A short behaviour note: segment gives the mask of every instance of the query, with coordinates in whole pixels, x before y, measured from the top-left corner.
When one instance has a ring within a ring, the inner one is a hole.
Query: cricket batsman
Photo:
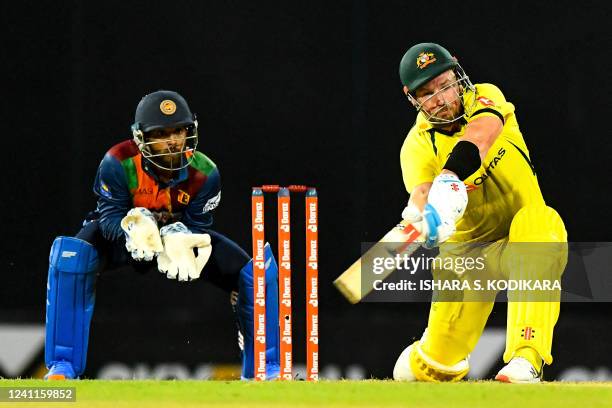
[[[507,249],[514,243],[554,243],[566,248],[567,235],[562,219],[556,211],[545,204],[528,150],[518,125],[513,104],[507,101],[500,89],[490,83],[472,84],[456,59],[442,46],[432,43],[420,43],[407,50],[400,63],[399,71],[404,93],[417,111],[417,119],[405,140],[400,153],[403,181],[411,198],[401,216],[418,227],[425,239],[425,247],[433,248],[444,242],[478,244],[488,261],[487,267],[502,276],[512,279],[518,272]],[[432,302],[427,327],[421,339],[408,346],[398,358],[393,373],[394,379],[409,381],[459,381],[469,372],[468,357],[478,341],[494,304],[494,296],[486,301],[467,301],[463,298]],[[506,364],[495,377],[498,381],[514,383],[534,383],[540,381],[543,365],[552,363],[551,349],[553,332],[559,313],[559,297],[557,292],[549,301],[512,300],[508,304],[506,348],[502,358]],[[531,252],[529,265],[547,276],[561,277],[567,261],[567,251]],[[434,279],[444,271],[433,270]]]
[[[94,309],[96,275],[108,269],[128,265],[139,271],[155,268],[172,280],[191,283],[201,278],[230,293],[231,303],[239,323],[239,342],[242,358],[242,379],[254,378],[253,325],[253,270],[251,257],[233,241],[213,229],[213,211],[219,204],[221,197],[220,173],[214,162],[196,149],[199,140],[197,120],[183,97],[176,92],[161,90],[144,96],[137,106],[132,127],[132,138],[115,145],[106,153],[99,166],[93,188],[98,200],[96,209],[87,216],[80,231],[73,237],[60,236],[55,239],[50,252],[47,289],[45,362],[49,370],[45,379],[76,379],[85,371],[90,323]],[[279,361],[277,266],[268,244],[266,248],[266,282],[267,294],[266,323],[267,345],[266,355],[267,379],[278,377]]]

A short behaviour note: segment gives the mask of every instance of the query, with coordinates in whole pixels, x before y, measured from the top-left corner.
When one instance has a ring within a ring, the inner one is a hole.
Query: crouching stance
[[[241,347],[243,380],[253,378],[254,363],[253,346],[253,275],[252,262],[248,254],[233,241],[211,228],[213,223],[212,213],[219,203],[221,196],[219,171],[211,160],[196,149],[198,141],[197,121],[183,97],[173,91],[157,91],[145,96],[138,105],[132,130],[133,138],[116,145],[107,152],[99,166],[94,186],[98,201],[97,209],[90,213],[75,237],[57,237],[52,246],[49,261],[47,292],[45,360],[49,370],[45,379],[74,379],[83,374],[86,364],[90,324],[94,310],[96,275],[107,269],[128,265],[137,270],[156,268],[170,279],[184,282],[207,281],[231,294],[232,303],[239,325],[239,338],[244,340]],[[279,370],[279,344],[277,264],[268,245],[266,251],[266,285],[267,379],[277,378]]]
[[[528,277],[560,279],[567,261],[567,236],[562,219],[556,211],[545,204],[525,142],[518,126],[513,106],[496,86],[489,84],[472,84],[454,57],[438,44],[424,43],[409,48],[400,64],[400,75],[404,92],[417,111],[417,118],[404,143],[400,155],[404,182],[411,199],[402,215],[423,233],[426,239],[424,245],[430,248],[440,246],[440,256],[468,256],[475,247],[485,260],[486,276],[510,280]],[[474,298],[467,293],[446,297],[434,292],[427,328],[421,339],[411,344],[400,354],[393,372],[394,379],[410,381],[459,381],[469,372],[468,357],[479,340],[494,303],[496,291]],[[560,292],[551,290],[545,298],[534,298],[527,293],[509,294],[506,347],[503,358],[506,365],[495,378],[504,382],[540,382],[543,365],[552,363],[551,349],[553,332],[559,313]],[[479,270],[445,270],[433,268],[434,279],[451,276],[459,279],[479,279]],[[529,262],[516,262],[524,258]]]

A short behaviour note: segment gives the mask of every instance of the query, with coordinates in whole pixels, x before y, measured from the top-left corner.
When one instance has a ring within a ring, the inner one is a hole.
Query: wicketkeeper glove
[[[163,251],[163,245],[158,228],[157,223],[153,215],[148,209],[141,207],[137,207],[130,210],[127,214],[121,221],[121,226],[126,235],[126,250],[131,253],[132,258],[138,261],[151,261],[155,255]]]
[[[456,231],[456,222],[462,217],[468,202],[467,193],[464,183],[459,180],[457,176],[448,174],[441,174],[434,179],[433,183],[428,195],[428,202],[421,213],[416,206],[410,202],[402,213],[402,217],[414,225],[425,237],[425,241],[423,245],[428,248],[432,248],[449,239]]]
[[[168,279],[178,279],[180,281],[186,281],[198,279],[212,252],[211,239],[209,234],[193,234],[182,222],[177,222],[161,228],[160,233],[163,241],[164,251],[157,256],[158,269],[161,273],[165,273]],[[196,247],[197,257],[193,252]]]

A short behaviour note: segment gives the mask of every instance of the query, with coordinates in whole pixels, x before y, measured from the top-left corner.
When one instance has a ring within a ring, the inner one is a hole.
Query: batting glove
[[[414,225],[425,237],[424,247],[432,248],[449,239],[456,231],[456,222],[463,216],[467,203],[467,192],[464,183],[460,181],[456,175],[445,174],[441,174],[434,179],[433,183],[428,195],[428,201],[422,213],[410,202],[402,213],[402,217]]]

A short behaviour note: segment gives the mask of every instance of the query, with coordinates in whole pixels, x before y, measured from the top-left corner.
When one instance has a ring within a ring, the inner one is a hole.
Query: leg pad
[[[269,244],[266,244],[264,250],[266,262],[266,317],[266,378],[271,379],[279,376],[280,362],[278,292],[278,267]],[[251,259],[240,272],[237,311],[240,328],[244,338],[244,349],[242,353],[242,379],[248,379],[254,378],[254,359],[253,340],[254,336],[253,297],[253,266]]]
[[[469,372],[469,365],[466,358],[451,366],[446,365],[436,362],[421,349],[420,341],[416,341],[413,345],[410,355],[410,368],[417,381],[432,382],[455,382],[460,380]]]
[[[58,362],[65,361],[72,363],[76,377],[81,375],[85,368],[90,324],[95,302],[95,274],[98,264],[98,257],[96,249],[86,241],[70,237],[58,237],[53,243],[50,254],[47,289],[45,361],[48,368]]]

